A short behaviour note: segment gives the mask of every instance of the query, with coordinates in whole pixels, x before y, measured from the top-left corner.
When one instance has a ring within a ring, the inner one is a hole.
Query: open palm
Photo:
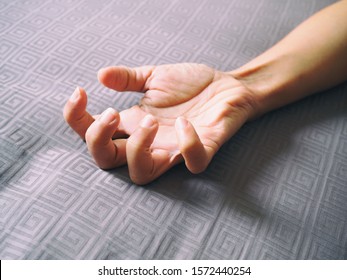
[[[184,160],[187,167],[192,173],[198,173],[203,171],[219,148],[247,121],[254,110],[254,106],[252,94],[245,86],[227,73],[218,71],[201,64],[186,63],[169,65],[153,66],[147,66],[135,68],[119,67],[108,67],[99,71],[99,79],[105,86],[118,91],[130,91],[143,92],[144,95],[139,104],[119,113],[109,108],[100,116],[92,117],[86,112],[87,96],[83,89],[77,89],[66,105],[64,111],[65,118],[70,125],[81,137],[85,138],[90,152],[99,166],[106,169],[128,164],[130,177],[136,184],[144,184],[153,180],[176,164]]]

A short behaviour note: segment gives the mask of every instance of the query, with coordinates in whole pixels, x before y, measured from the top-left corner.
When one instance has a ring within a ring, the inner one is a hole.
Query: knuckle
[[[100,169],[105,170],[109,170],[113,168],[113,167],[106,163],[97,162],[96,160],[96,164]]]
[[[135,183],[137,185],[144,185],[148,184],[151,180],[152,179],[145,175],[143,176],[135,176],[131,174],[130,173],[130,178],[134,184]]]
[[[85,134],[85,138],[88,145],[94,145],[98,142],[98,138],[99,138],[97,134],[94,132],[93,127],[88,128]]]
[[[185,154],[190,153],[190,152],[195,150],[198,145],[199,147],[199,142],[191,138],[192,139],[190,139],[183,144],[185,145],[182,145],[181,149],[180,149],[183,154]]]
[[[64,107],[63,112],[63,116],[66,122],[70,124],[71,123],[73,122],[73,115],[70,107],[69,106],[68,102]]]
[[[198,174],[204,172],[206,170],[207,166],[206,164],[200,164],[193,166],[189,166],[188,168],[190,172],[194,174]]]

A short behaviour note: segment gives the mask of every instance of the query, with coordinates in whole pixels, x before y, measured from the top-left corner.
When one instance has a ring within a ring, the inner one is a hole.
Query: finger
[[[153,179],[158,176],[155,164],[156,159],[155,159],[151,150],[151,145],[153,141],[158,130],[158,124],[155,118],[150,115],[146,115],[142,121],[141,121],[140,125],[130,137],[128,138],[126,148],[127,161],[129,169],[129,174],[132,181],[138,185],[142,185],[147,183]],[[160,161],[161,156],[157,154],[157,164],[162,165]]]
[[[107,108],[100,116],[88,129],[86,133],[86,140],[88,149],[90,153],[93,157],[96,163],[100,168],[105,169],[109,169],[117,167],[126,163],[126,157],[125,153],[126,145],[126,139],[119,139],[112,141],[112,137],[117,129],[120,119],[118,112],[111,108]]]
[[[145,85],[147,80],[151,75],[153,70],[154,70],[154,66],[145,66],[133,68],[122,66],[113,66],[100,69],[98,73],[98,78],[100,82],[107,87],[119,91],[135,91],[142,92],[147,90]]]
[[[144,111],[138,106],[134,106],[132,107],[124,110],[120,112],[121,120],[120,124],[118,129],[124,133],[124,134],[129,135],[133,134],[134,131],[138,128],[139,124],[144,117],[148,114]]]
[[[139,121],[136,122],[137,118],[138,119],[144,118],[142,117],[137,115],[135,121],[131,119],[131,116],[134,120],[134,112],[127,112],[131,109],[127,109],[120,112],[119,111],[120,118],[120,122],[119,122],[117,130],[115,132],[112,137],[113,139],[122,138],[128,138],[128,136],[136,129],[132,127],[134,127],[138,126]],[[93,117],[96,121],[100,116],[100,114],[96,114],[98,115],[93,115]]]
[[[87,96],[85,91],[81,88],[77,87],[65,105],[63,112],[64,117],[66,121],[71,127],[71,128],[75,130],[84,141],[85,138],[85,134],[89,126],[94,122],[94,118],[86,111],[87,101]]]
[[[119,112],[120,117],[120,121],[117,129],[112,137],[113,139],[122,138],[127,138],[136,130],[138,126],[140,121],[143,119],[146,114],[145,112],[134,106],[134,107],[127,109],[124,110]],[[98,119],[100,115],[93,115],[93,117],[96,121]]]
[[[208,165],[212,157],[213,156],[209,155],[204,146],[201,142],[199,137],[191,123],[182,117],[178,117],[176,121],[175,125],[178,142],[180,151],[184,159],[186,165],[189,171],[195,174],[200,173],[204,171]]]

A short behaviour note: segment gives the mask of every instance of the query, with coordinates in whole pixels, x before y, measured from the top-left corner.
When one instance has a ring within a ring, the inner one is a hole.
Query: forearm
[[[347,0],[336,3],[324,9],[311,17],[296,28],[277,44],[242,67],[231,72],[232,75],[243,83],[253,92],[255,97],[257,110],[252,118],[295,101],[316,92],[329,88],[347,80]]]

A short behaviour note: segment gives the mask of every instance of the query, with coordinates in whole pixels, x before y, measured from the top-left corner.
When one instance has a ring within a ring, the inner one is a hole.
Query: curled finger
[[[178,117],[176,121],[175,125],[178,143],[180,151],[184,159],[186,166],[188,170],[195,174],[200,173],[204,171],[208,165],[212,157],[205,148],[191,123],[182,117]]]
[[[85,134],[90,125],[96,120],[86,111],[87,101],[87,95],[83,88],[77,87],[65,105],[63,112],[64,117],[66,121],[75,132],[84,140],[85,138]]]
[[[140,125],[128,139],[126,147],[127,162],[128,164],[130,177],[135,184],[142,185],[148,183],[163,173],[168,167],[166,164],[168,159],[167,152],[165,151],[158,151],[154,152],[151,150],[151,146],[158,130],[158,123],[152,115],[146,115],[140,124]]]
[[[109,169],[117,167],[126,163],[126,140],[122,139],[112,140],[112,137],[115,133],[118,127],[120,120],[119,113],[111,108],[107,108],[100,116],[88,129],[86,133],[86,140],[89,152],[93,157],[98,166],[103,169]]]

